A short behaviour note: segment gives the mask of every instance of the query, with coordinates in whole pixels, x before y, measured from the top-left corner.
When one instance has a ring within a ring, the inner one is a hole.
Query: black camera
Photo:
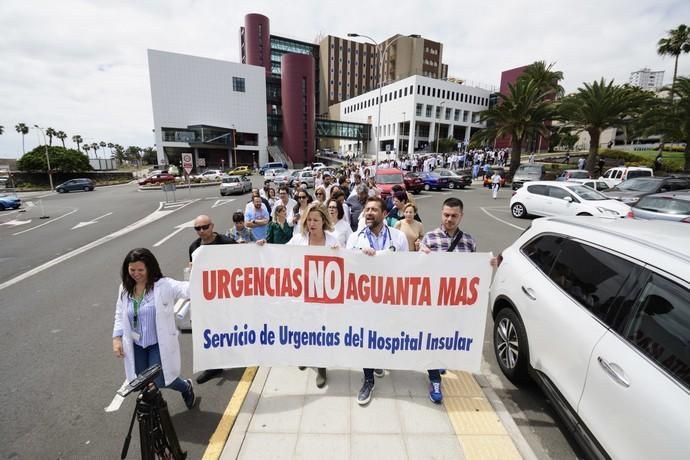
[[[140,374],[125,387],[119,390],[118,393],[123,397],[125,397],[131,393],[140,391],[147,387],[151,383],[160,375],[162,369],[160,364],[155,364],[148,368]]]

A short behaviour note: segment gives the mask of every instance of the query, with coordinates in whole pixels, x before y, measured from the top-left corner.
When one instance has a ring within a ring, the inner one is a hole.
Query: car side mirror
[[[567,197],[562,198],[566,201],[570,203],[574,202],[573,201],[573,198],[569,196],[565,196]]]

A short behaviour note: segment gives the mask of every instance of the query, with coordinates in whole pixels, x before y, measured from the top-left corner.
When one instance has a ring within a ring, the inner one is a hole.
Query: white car
[[[220,195],[225,196],[233,194],[243,194],[251,191],[252,187],[252,182],[248,176],[235,176],[223,175],[221,179],[220,190]]]
[[[653,169],[646,167],[626,167],[622,166],[620,167],[615,167],[607,170],[600,178],[602,180],[606,182],[609,187],[613,187],[629,179],[637,177],[654,177]]]
[[[297,170],[293,171],[289,179],[289,186],[293,188],[295,181],[299,181],[306,184],[307,188],[313,188],[315,184],[315,175],[313,171],[309,170]]]
[[[597,191],[576,183],[553,181],[532,181],[514,192],[510,202],[510,209],[513,216],[517,218],[523,218],[529,214],[539,216],[597,216],[613,218],[624,218],[630,210],[629,206],[617,200],[609,198]]]
[[[596,190],[602,192],[609,190],[610,188],[606,182],[600,179],[578,179],[572,178],[567,180],[569,182],[578,183]]]
[[[200,174],[193,177],[208,181],[219,181],[224,174],[223,170],[215,169],[209,169]]]
[[[284,168],[270,168],[265,170],[264,175],[265,178],[271,178],[285,174],[288,171]]]
[[[538,383],[584,449],[586,458],[607,458],[635,460],[688,458],[687,438],[690,431],[690,251],[690,233],[685,223],[652,220],[559,217],[534,220],[529,228],[503,253],[489,292],[493,319],[493,349],[502,372],[518,385],[531,379]]]

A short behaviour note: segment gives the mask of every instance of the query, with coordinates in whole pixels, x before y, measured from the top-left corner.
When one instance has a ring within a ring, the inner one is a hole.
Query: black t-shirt
[[[236,241],[232,238],[228,237],[228,236],[216,233],[214,241],[207,244],[236,244]],[[189,247],[189,257],[190,263],[192,260],[192,255],[195,250],[201,245],[201,238],[197,238]]]

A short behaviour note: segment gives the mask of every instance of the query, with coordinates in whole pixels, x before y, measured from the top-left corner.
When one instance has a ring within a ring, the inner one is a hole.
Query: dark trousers
[[[441,377],[440,370],[436,369],[432,369],[427,371],[428,372],[429,380],[432,382],[441,382]],[[363,371],[365,380],[370,381],[370,382],[374,380],[374,368],[364,368]]]

